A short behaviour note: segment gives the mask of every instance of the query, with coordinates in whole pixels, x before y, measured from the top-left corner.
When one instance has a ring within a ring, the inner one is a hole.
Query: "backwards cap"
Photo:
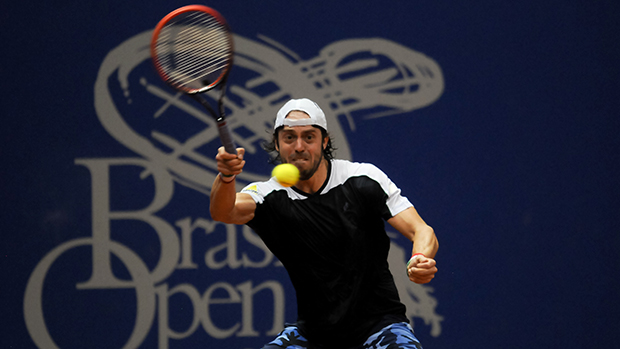
[[[327,132],[327,124],[324,112],[321,109],[316,103],[306,98],[300,99],[290,99],[278,112],[274,126],[274,130],[282,126],[298,126],[315,125],[321,127]],[[298,120],[292,120],[286,118],[291,111],[301,111],[307,114],[310,118],[305,118]]]

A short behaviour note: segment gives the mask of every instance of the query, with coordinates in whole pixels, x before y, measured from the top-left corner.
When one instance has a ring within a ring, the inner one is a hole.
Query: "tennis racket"
[[[228,25],[223,17],[214,9],[200,5],[190,5],[176,9],[164,17],[156,26],[151,41],[151,56],[158,74],[167,84],[191,97],[201,104],[216,121],[219,135],[227,153],[236,154],[236,146],[225,120],[223,100],[225,94],[227,78],[233,63],[233,45],[232,34]],[[207,100],[199,95],[216,88],[220,89],[217,101],[217,113]]]

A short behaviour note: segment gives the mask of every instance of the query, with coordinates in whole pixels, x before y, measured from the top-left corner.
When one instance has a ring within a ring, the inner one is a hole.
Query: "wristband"
[[[220,180],[225,183],[230,183],[235,180],[236,174],[226,175],[220,172],[219,174],[220,176]],[[224,179],[226,178],[227,180]]]
[[[421,255],[421,256],[426,258],[426,256],[422,253],[416,253],[412,255],[410,259],[407,263],[407,268],[408,268],[411,262],[417,255]]]

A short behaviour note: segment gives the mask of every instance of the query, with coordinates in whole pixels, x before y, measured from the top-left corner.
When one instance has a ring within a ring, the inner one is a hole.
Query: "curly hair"
[[[262,148],[268,153],[270,158],[268,163],[274,164],[278,164],[283,162],[278,151],[277,152],[278,138],[279,131],[284,127],[278,127],[272,134],[272,138],[270,142],[265,141],[262,145]],[[322,139],[329,138],[326,146],[323,150],[323,157],[329,161],[334,158],[334,153],[336,149],[333,145],[331,136],[326,130],[321,127],[317,126],[312,126],[321,130]]]

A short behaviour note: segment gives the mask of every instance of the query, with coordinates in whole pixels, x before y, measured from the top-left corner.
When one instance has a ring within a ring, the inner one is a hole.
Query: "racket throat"
[[[224,119],[222,114],[216,112],[210,104],[204,99],[197,94],[189,94],[189,96],[199,103],[215,118],[218,123],[222,121]],[[220,111],[222,110],[222,107],[219,107]]]

